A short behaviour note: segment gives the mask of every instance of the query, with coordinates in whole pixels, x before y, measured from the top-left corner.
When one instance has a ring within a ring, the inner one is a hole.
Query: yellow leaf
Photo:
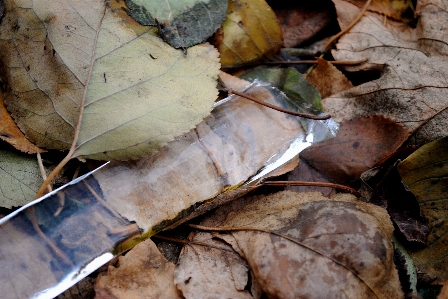
[[[218,49],[221,55],[221,64],[225,67],[239,65],[255,61],[275,53],[281,48],[283,41],[281,28],[275,14],[264,0],[230,0],[227,18],[223,23],[221,32],[217,34],[215,45]]]

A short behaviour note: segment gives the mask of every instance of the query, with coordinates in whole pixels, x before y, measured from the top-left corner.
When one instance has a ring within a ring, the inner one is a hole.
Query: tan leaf
[[[0,89],[0,139],[1,139],[10,144],[20,151],[30,154],[40,153],[44,152],[29,141],[23,134],[17,126],[6,109],[4,102],[3,93]]]
[[[192,241],[208,244],[216,247],[208,247],[205,245],[198,245],[192,244],[184,247],[179,258],[178,266],[175,271],[175,277],[174,282],[185,298],[197,299],[202,298],[255,298],[245,288],[248,283],[248,275],[249,269],[245,260],[233,250],[231,246],[218,240],[213,239],[213,236],[209,233],[197,233]]]
[[[149,239],[135,246],[129,253],[124,256],[119,257],[118,267],[109,266],[106,274],[100,274],[95,285],[96,299],[182,299],[173,281],[175,265],[167,260],[159,251],[154,243]]]
[[[318,62],[317,66],[311,73],[306,76],[306,80],[317,88],[323,98],[327,97],[332,95],[349,89],[353,87],[352,83],[348,80],[342,72],[338,70],[335,66],[321,58],[317,58]]]
[[[420,144],[447,135],[448,122],[446,98],[448,70],[446,56],[448,52],[448,36],[446,32],[448,21],[448,15],[445,2],[440,0],[424,0],[418,2],[417,12],[420,16],[416,29],[399,22],[389,21],[384,25],[382,15],[368,11],[350,31],[341,38],[333,55],[337,60],[359,60],[367,58],[369,61],[359,66],[346,67],[348,71],[375,70],[381,72],[381,77],[376,80],[369,82],[323,100],[324,110],[333,116],[336,121],[341,121],[358,117],[379,114],[392,119],[413,131],[428,120],[434,117],[433,121],[428,122],[417,136]],[[341,0],[335,1],[335,3],[341,23],[350,21],[350,16],[359,14],[360,10],[357,6]]]
[[[187,55],[169,46],[159,38],[149,33],[136,32],[136,25],[128,18],[124,20],[101,0],[85,2],[53,1],[35,1],[20,5],[11,0],[5,2],[6,12],[0,35],[0,47],[8,50],[0,53],[0,59],[5,66],[6,97],[5,103],[28,138],[41,147],[67,149],[75,137],[75,150],[72,157],[84,156],[99,159],[124,159],[135,158],[155,151],[178,135],[187,132],[209,114],[217,94],[216,81],[219,68],[217,51],[211,46],[205,44],[190,48]]]
[[[221,63],[223,67],[234,66],[252,62],[273,54],[278,51],[282,45],[282,33],[281,28],[275,14],[264,0],[230,0],[226,19],[222,25],[221,37],[216,40],[215,45],[219,50],[221,58]]]
[[[226,227],[240,227],[241,231],[232,232],[239,250],[243,253],[257,280],[269,298],[339,298],[343,295],[348,298],[402,298],[402,292],[393,260],[393,247],[391,241],[393,226],[386,211],[376,206],[358,201],[354,196],[340,194],[329,199],[316,192],[298,193],[285,191],[262,198],[236,212],[230,213],[221,226]],[[275,232],[291,239],[263,232],[251,231],[244,231],[244,227],[254,227]]]

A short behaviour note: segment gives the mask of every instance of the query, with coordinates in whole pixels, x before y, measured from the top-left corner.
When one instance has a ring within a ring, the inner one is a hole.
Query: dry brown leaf
[[[30,154],[41,153],[45,151],[37,147],[28,140],[20,130],[17,126],[12,118],[6,109],[4,102],[3,93],[0,89],[0,139],[6,141],[17,149],[23,152]]]
[[[389,20],[387,24],[383,24],[383,15],[371,12],[367,12],[355,26],[341,38],[332,54],[338,60],[360,60],[368,58],[368,62],[358,66],[345,67],[349,71],[372,70],[380,71],[381,75],[379,79],[366,83],[325,99],[322,102],[325,111],[332,115],[335,120],[339,122],[357,117],[379,114],[392,119],[414,131],[427,120],[432,118],[417,135],[419,144],[444,136],[448,135],[448,114],[446,101],[448,69],[447,62],[448,46],[448,36],[447,32],[448,16],[447,2],[440,0],[423,0],[418,2],[417,12],[420,17],[416,28],[414,29],[402,23]],[[360,9],[351,3],[341,0],[334,0],[341,25],[349,22],[352,17],[360,14]]]
[[[353,87],[352,83],[346,78],[344,74],[340,71],[332,64],[321,58],[317,58],[318,63],[316,68],[312,72],[306,76],[306,80],[311,84],[315,86],[319,91],[322,98],[325,98],[332,95],[349,89]]]
[[[336,20],[334,10],[330,1],[305,1],[301,2],[292,2],[285,7],[273,8],[276,14],[282,27],[284,47],[289,48],[296,47],[312,38],[330,24]],[[276,5],[282,5],[277,3],[276,3]]]
[[[184,297],[188,299],[213,298],[233,298],[246,299],[255,298],[245,288],[248,283],[248,277],[249,269],[244,259],[238,254],[227,244],[213,238],[210,233],[201,232],[195,235],[193,241],[209,244],[217,247],[210,247],[192,244],[184,247],[180,256],[178,265],[175,271],[175,275],[174,282]]]
[[[445,282],[445,283],[442,289],[437,298],[438,299],[448,299],[448,282]]]
[[[173,282],[175,265],[165,259],[152,241],[149,239],[135,246],[129,253],[124,256],[119,257],[118,267],[109,266],[107,274],[100,274],[95,285],[96,299],[178,299],[182,298]]]
[[[301,153],[301,157],[334,182],[348,185],[356,183],[359,179],[362,173],[373,167],[375,164],[395,151],[406,140],[409,135],[409,131],[404,127],[395,123],[395,122],[381,116],[373,116],[366,118],[361,118],[343,122],[335,138],[327,140],[317,143],[306,149]]]
[[[259,198],[243,208],[229,213],[226,219],[220,222],[220,227],[238,227],[242,230],[231,232],[232,242],[227,234],[226,241],[247,260],[256,280],[269,298],[348,298],[402,298],[403,296],[393,260],[393,247],[391,241],[393,226],[386,211],[376,206],[357,200],[353,195],[339,194],[329,199],[316,192],[298,193],[286,191]],[[281,236],[262,232],[244,230],[244,227],[254,227],[285,235],[299,243],[295,243]],[[226,207],[223,207],[215,214],[219,216]],[[209,218],[207,223],[214,223]]]

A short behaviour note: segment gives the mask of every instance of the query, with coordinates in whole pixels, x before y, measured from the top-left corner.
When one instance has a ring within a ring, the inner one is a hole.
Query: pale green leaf
[[[228,0],[170,0],[166,1],[160,0],[126,0],[126,3],[130,9],[128,13],[142,25],[157,25],[159,28],[159,33],[161,37],[174,47],[179,48],[184,48],[192,46],[202,42],[208,38],[220,27],[226,16],[228,4]]]
[[[43,181],[39,169],[36,158],[35,158],[14,152],[0,149],[0,207],[10,208],[24,205],[33,200],[36,193]]]
[[[68,149],[73,140],[80,113],[82,118],[74,155],[102,159],[124,159],[135,158],[153,152],[175,137],[188,131],[208,115],[217,96],[216,81],[219,69],[218,52],[210,45],[200,45],[189,49],[188,55],[171,47],[129,18],[123,19],[121,7],[112,9],[101,0],[72,2],[67,0],[56,2],[48,0],[22,2],[10,0],[5,2],[6,15],[0,31],[0,48],[9,50],[0,54],[0,60],[6,67],[5,81],[7,86],[5,101],[9,110],[29,139],[40,147],[62,149]]]

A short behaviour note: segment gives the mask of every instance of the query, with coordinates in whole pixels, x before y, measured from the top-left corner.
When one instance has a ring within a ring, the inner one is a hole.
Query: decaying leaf
[[[106,274],[99,275],[95,286],[96,299],[178,299],[182,298],[177,290],[173,280],[175,265],[167,260],[159,251],[154,243],[149,239],[134,247],[129,253],[124,256],[119,257],[117,266],[109,266]]]
[[[227,298],[250,299],[254,298],[250,292],[245,289],[248,282],[248,277],[249,269],[244,259],[232,249],[232,247],[218,239],[214,239],[210,233],[205,233],[201,232],[195,235],[193,241],[203,243],[206,245],[197,245],[193,244],[184,246],[175,271],[174,281],[177,287],[182,293],[183,297],[188,299],[213,298]],[[205,244],[208,244],[214,247],[209,247]]]
[[[30,142],[23,134],[17,126],[6,109],[4,102],[3,93],[0,89],[0,139],[6,141],[17,149],[21,151],[29,154],[42,153],[43,151]]]
[[[310,73],[306,76],[306,80],[311,84],[315,86],[319,91],[322,97],[325,98],[332,95],[349,89],[353,87],[352,83],[348,80],[342,72],[338,70],[335,66],[321,58],[317,58],[318,63],[316,68]]]
[[[33,200],[36,193],[43,181],[35,156],[28,156],[11,151],[0,149],[0,207],[4,207],[9,208],[22,206]]]
[[[187,56],[164,43],[161,39],[148,33],[136,33],[127,18],[125,22],[101,0],[72,3],[68,1],[37,1],[18,4],[12,0],[5,2],[6,13],[0,32],[0,47],[8,50],[0,52],[0,60],[4,70],[2,75],[6,84],[5,103],[18,125],[30,140],[38,146],[46,148],[67,149],[72,142],[80,113],[82,117],[74,155],[99,159],[124,159],[135,158],[154,151],[193,127],[209,114],[217,94],[215,83],[219,69],[218,54],[211,46],[205,44],[190,48]]]
[[[433,276],[437,276],[439,282],[446,281],[448,277],[447,267],[445,266],[448,261],[447,247],[448,241],[448,223],[446,220],[448,216],[448,158],[447,154],[448,150],[448,138],[446,137],[424,145],[399,164],[398,169],[403,181],[416,196],[424,215],[428,218],[430,231],[428,239],[427,248],[416,252],[411,255],[415,262],[418,269]]]
[[[329,199],[316,192],[298,193],[286,191],[259,197],[243,208],[230,212],[217,227],[238,228],[224,239],[246,259],[253,273],[252,280],[256,280],[269,298],[339,298],[343,296],[347,298],[402,298],[403,296],[393,260],[393,247],[391,241],[393,226],[386,211],[376,206],[359,201],[353,195],[339,194]],[[244,229],[245,227],[267,230],[276,234]]]
[[[409,131],[404,127],[388,119],[381,116],[373,116],[366,118],[361,118],[348,121],[341,123],[340,129],[335,138],[318,143],[313,145],[302,152],[301,157],[334,182],[348,185],[353,184],[357,185],[361,174],[371,168],[378,162],[385,158],[399,148],[409,135]]]
[[[127,10],[130,15],[142,25],[158,26],[159,32],[162,38],[175,48],[186,48],[200,43],[204,41],[208,38],[220,27],[226,16],[228,5],[228,0],[170,0],[166,1],[156,0],[125,0],[130,10]]]
[[[428,120],[437,115],[437,119],[428,122],[419,132],[416,137],[416,141],[420,144],[448,135],[448,116],[446,97],[448,70],[446,56],[448,52],[448,36],[447,32],[448,16],[446,3],[441,0],[423,0],[418,2],[417,12],[419,16],[418,27],[414,29],[403,23],[388,20],[387,24],[383,24],[383,16],[377,13],[367,12],[355,26],[338,41],[337,49],[332,52],[336,60],[361,60],[367,58],[368,62],[358,66],[345,67],[350,71],[375,70],[381,73],[380,78],[327,98],[322,101],[325,111],[334,116],[335,120],[339,122],[357,117],[379,114],[392,119],[413,131]],[[342,0],[335,1],[340,23],[348,23],[351,16],[356,16],[361,12],[358,7]]]
[[[382,15],[385,15],[396,20],[404,22],[409,22],[414,19],[414,15],[415,7],[412,0],[372,0],[372,1],[368,8],[369,11],[377,12]],[[349,3],[356,5],[361,8],[365,5],[365,1],[357,0],[348,0]],[[357,17],[355,15],[353,18]]]
[[[215,44],[220,53],[222,67],[235,66],[252,62],[273,54],[279,50],[282,45],[282,31],[275,14],[264,0],[235,0],[229,2],[228,12],[226,20],[222,23],[222,38],[217,38]]]
[[[305,80],[305,77],[294,68],[290,67],[291,68],[262,68],[250,70],[242,74],[239,78],[250,81],[257,79],[268,82],[285,93],[290,101],[289,106],[300,111],[313,111],[318,112],[322,110],[321,100],[321,96],[316,88]],[[302,106],[298,105],[297,103],[301,104]]]
[[[284,47],[289,48],[296,47],[306,42],[311,39],[329,25],[336,22],[336,17],[334,12],[334,8],[331,1],[318,1],[288,2],[284,1],[283,3],[277,2],[273,8],[278,18],[282,28],[283,35]]]

